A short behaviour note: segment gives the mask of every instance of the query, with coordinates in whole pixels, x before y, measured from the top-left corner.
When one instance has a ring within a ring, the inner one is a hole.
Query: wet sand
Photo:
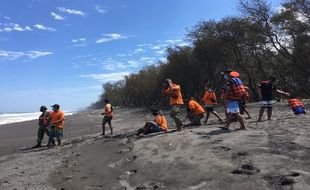
[[[101,117],[99,112],[91,112],[80,115],[71,116],[73,125],[68,127],[65,132],[66,138],[63,146],[58,148],[23,151],[14,149],[19,142],[31,144],[31,136],[35,139],[35,135],[29,136],[23,135],[22,140],[16,141],[14,145],[3,145],[11,154],[1,154],[0,161],[0,189],[139,189],[234,189],[238,190],[261,189],[310,189],[310,140],[310,115],[294,116],[288,106],[277,103],[274,109],[273,120],[259,123],[254,122],[259,108],[253,103],[249,109],[254,118],[246,121],[247,131],[232,131],[239,127],[237,123],[233,123],[229,132],[218,129],[220,125],[216,124],[216,118],[211,116],[210,120],[213,124],[190,128],[180,132],[163,133],[139,139],[129,135],[143,125],[145,121],[151,118],[143,110],[131,109],[117,110],[117,114],[114,119],[115,136],[103,138],[99,136],[100,132]],[[3,142],[7,139],[1,134]],[[169,121],[172,125],[171,119],[167,117]]]

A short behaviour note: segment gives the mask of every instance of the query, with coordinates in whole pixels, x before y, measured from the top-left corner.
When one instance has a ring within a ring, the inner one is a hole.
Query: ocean
[[[41,114],[41,112],[32,112],[30,113],[1,113],[0,116],[0,125],[9,124],[14,123],[27,121],[34,120],[38,119]],[[65,115],[72,115],[76,112],[65,112]]]

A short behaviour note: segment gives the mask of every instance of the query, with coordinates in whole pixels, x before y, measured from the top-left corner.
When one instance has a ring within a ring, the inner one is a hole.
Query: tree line
[[[97,101],[90,106],[94,108],[102,108],[104,98],[109,99],[114,105],[130,107],[140,107],[156,105],[164,105],[168,102],[161,92],[163,80],[168,78],[181,85],[183,95],[189,95],[198,99],[203,95],[206,84],[211,84],[219,96],[224,80],[220,72],[230,67],[241,73],[241,78],[249,88],[253,101],[257,98],[256,88],[260,81],[272,75],[278,77],[280,87],[289,91],[299,97],[309,97],[310,89],[310,0],[286,0],[282,2],[279,10],[273,10],[268,2],[261,0],[241,0],[238,7],[242,15],[223,18],[218,21],[213,20],[201,21],[187,31],[186,39],[191,45],[183,47],[176,46],[167,48],[167,62],[160,62],[155,65],[145,67],[137,73],[128,75],[121,81],[103,84],[103,92]]]

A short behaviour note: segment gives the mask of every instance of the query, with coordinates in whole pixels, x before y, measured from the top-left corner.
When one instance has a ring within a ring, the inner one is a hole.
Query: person
[[[262,117],[265,109],[267,108],[267,114],[268,120],[271,120],[272,112],[272,101],[274,97],[273,93],[275,91],[279,93],[284,95],[289,96],[289,93],[283,91],[278,89],[276,86],[276,77],[272,76],[268,79],[270,80],[261,81],[260,85],[258,85],[258,89],[257,90],[259,97],[261,107],[259,111],[259,116],[257,122],[261,122],[262,121]]]
[[[191,97],[187,97],[189,98],[186,98],[186,102],[187,108],[188,113],[186,117],[187,118],[190,120],[190,125],[201,125],[201,120],[204,116],[205,111],[201,105]]]
[[[37,144],[32,148],[37,148],[41,147],[42,139],[43,141],[44,137],[45,133],[48,137],[49,135],[50,117],[50,113],[47,108],[46,106],[41,106],[39,111],[43,113],[39,116],[39,126],[37,134]]]
[[[102,134],[100,135],[105,136],[105,127],[107,123],[110,129],[110,134],[113,135],[112,121],[113,117],[113,108],[109,100],[107,99],[105,99],[104,102],[104,112],[101,114],[104,115],[102,123]]]
[[[205,123],[207,123],[209,118],[210,114],[211,113],[217,117],[219,121],[223,123],[224,121],[214,109],[214,107],[217,103],[217,98],[214,91],[211,89],[211,85],[209,84],[205,87],[207,87],[207,89],[204,94],[202,98],[202,100],[204,103],[205,104],[206,118],[204,122]]]
[[[54,138],[58,139],[57,140],[57,145],[60,146],[61,144],[61,140],[63,137],[64,119],[65,121],[64,114],[65,113],[60,110],[60,105],[56,104],[55,103],[52,107],[53,112],[50,113],[51,122],[49,134],[49,138],[48,147],[53,146],[55,145],[55,141]]]
[[[169,112],[170,117],[174,119],[176,126],[178,131],[181,131],[183,129],[183,125],[182,121],[180,117],[180,109],[183,104],[184,104],[181,92],[181,88],[180,85],[176,84],[173,83],[171,79],[166,79],[164,84],[163,93],[165,95],[169,96],[169,103],[171,107],[170,114]]]
[[[161,110],[157,109],[152,109],[151,112],[155,117],[154,121],[152,121],[146,122],[146,123],[143,128],[139,129],[136,135],[139,137],[140,137],[142,133],[145,135],[152,133],[155,133],[163,131],[167,131],[168,129],[167,121],[165,116],[164,115]]]
[[[240,100],[239,109],[240,107],[240,114],[243,115],[245,114],[243,113],[247,114],[248,117],[244,119],[250,119],[252,118],[250,114],[246,108],[246,103],[249,96],[249,89],[246,85],[244,86],[246,91],[246,95],[244,99]]]
[[[240,100],[244,99],[246,95],[246,91],[241,79],[235,76],[241,76],[234,71],[234,73],[230,73],[228,74],[226,73],[224,77],[227,78],[226,86],[227,86],[224,97],[224,104],[226,105],[227,115],[227,122],[226,122],[224,127],[220,127],[223,129],[229,129],[230,124],[232,121],[234,115],[240,124],[242,126],[238,129],[241,130],[245,130],[244,120],[240,114],[239,103]]]
[[[295,115],[304,114],[306,114],[305,108],[303,103],[298,99],[293,97],[294,96],[290,96],[288,100],[288,104],[289,103],[292,110]]]

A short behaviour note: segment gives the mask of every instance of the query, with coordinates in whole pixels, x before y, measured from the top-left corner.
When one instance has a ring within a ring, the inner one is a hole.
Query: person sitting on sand
[[[49,128],[51,120],[50,119],[50,112],[48,111],[46,106],[41,106],[40,108],[40,112],[42,112],[42,113],[39,118],[39,126],[37,134],[38,135],[37,140],[37,145],[36,145],[32,148],[37,148],[41,147],[41,143],[44,137],[44,135],[45,133],[48,137],[49,135]]]
[[[105,127],[107,123],[110,128],[110,134],[113,135],[112,121],[113,117],[113,108],[109,100],[107,99],[105,99],[104,102],[104,112],[100,115],[104,115],[102,123],[102,134],[100,135],[105,136]]]
[[[275,91],[279,93],[284,95],[289,96],[289,93],[285,92],[281,90],[277,89],[276,84],[276,77],[273,76],[268,79],[270,80],[261,81],[260,85],[259,85],[257,90],[259,97],[261,107],[259,111],[259,116],[257,122],[261,122],[262,120],[262,118],[265,108],[267,108],[267,114],[268,120],[271,120],[272,112],[272,101],[274,97],[273,92]]]
[[[207,123],[209,118],[210,114],[211,113],[217,117],[219,121],[223,123],[224,121],[214,109],[214,107],[217,103],[217,98],[214,91],[211,89],[211,85],[209,84],[205,87],[207,87],[207,90],[205,92],[203,98],[202,96],[202,100],[204,103],[205,104],[206,118],[204,122],[205,123]]]
[[[167,121],[165,116],[164,115],[161,110],[157,109],[152,109],[151,112],[155,117],[154,121],[150,121],[146,122],[146,123],[143,128],[139,129],[137,133],[137,136],[139,136],[143,133],[145,135],[152,133],[155,133],[163,131],[167,131],[168,129]]]
[[[294,96],[290,96],[288,100],[288,104],[289,103],[291,108],[295,115],[304,114],[306,114],[305,108],[303,102],[302,104],[301,100],[298,99],[293,97]]]
[[[171,79],[166,79],[164,84],[163,85],[163,91],[162,89],[163,94],[169,96],[169,103],[171,107],[170,113],[170,117],[174,119],[178,131],[180,131],[183,129],[183,125],[182,121],[180,117],[180,107],[184,104],[181,92],[181,88],[180,85],[176,84],[173,83]]]
[[[55,145],[55,141],[54,138],[58,139],[57,140],[57,145],[60,146],[61,144],[61,140],[63,137],[64,119],[65,121],[64,114],[65,113],[60,110],[60,106],[57,104],[56,104],[52,106],[53,113],[52,111],[50,115],[51,119],[51,124],[50,128],[49,135],[48,147],[52,145],[54,146]]]
[[[226,86],[227,86],[225,93],[224,100],[224,104],[226,105],[227,109],[227,121],[224,127],[220,127],[223,129],[229,129],[230,124],[232,121],[234,114],[242,127],[238,128],[241,130],[245,130],[246,129],[244,123],[244,121],[241,115],[240,116],[239,101],[242,100],[246,95],[246,91],[244,86],[241,80],[237,77],[235,77],[239,75],[234,70],[234,73],[231,72],[230,74],[225,74],[224,78],[227,78]]]
[[[190,125],[201,125],[201,120],[204,116],[205,111],[201,105],[191,97],[189,97],[185,99],[186,103],[187,109],[188,114],[187,114],[186,118],[188,118],[190,122]]]

